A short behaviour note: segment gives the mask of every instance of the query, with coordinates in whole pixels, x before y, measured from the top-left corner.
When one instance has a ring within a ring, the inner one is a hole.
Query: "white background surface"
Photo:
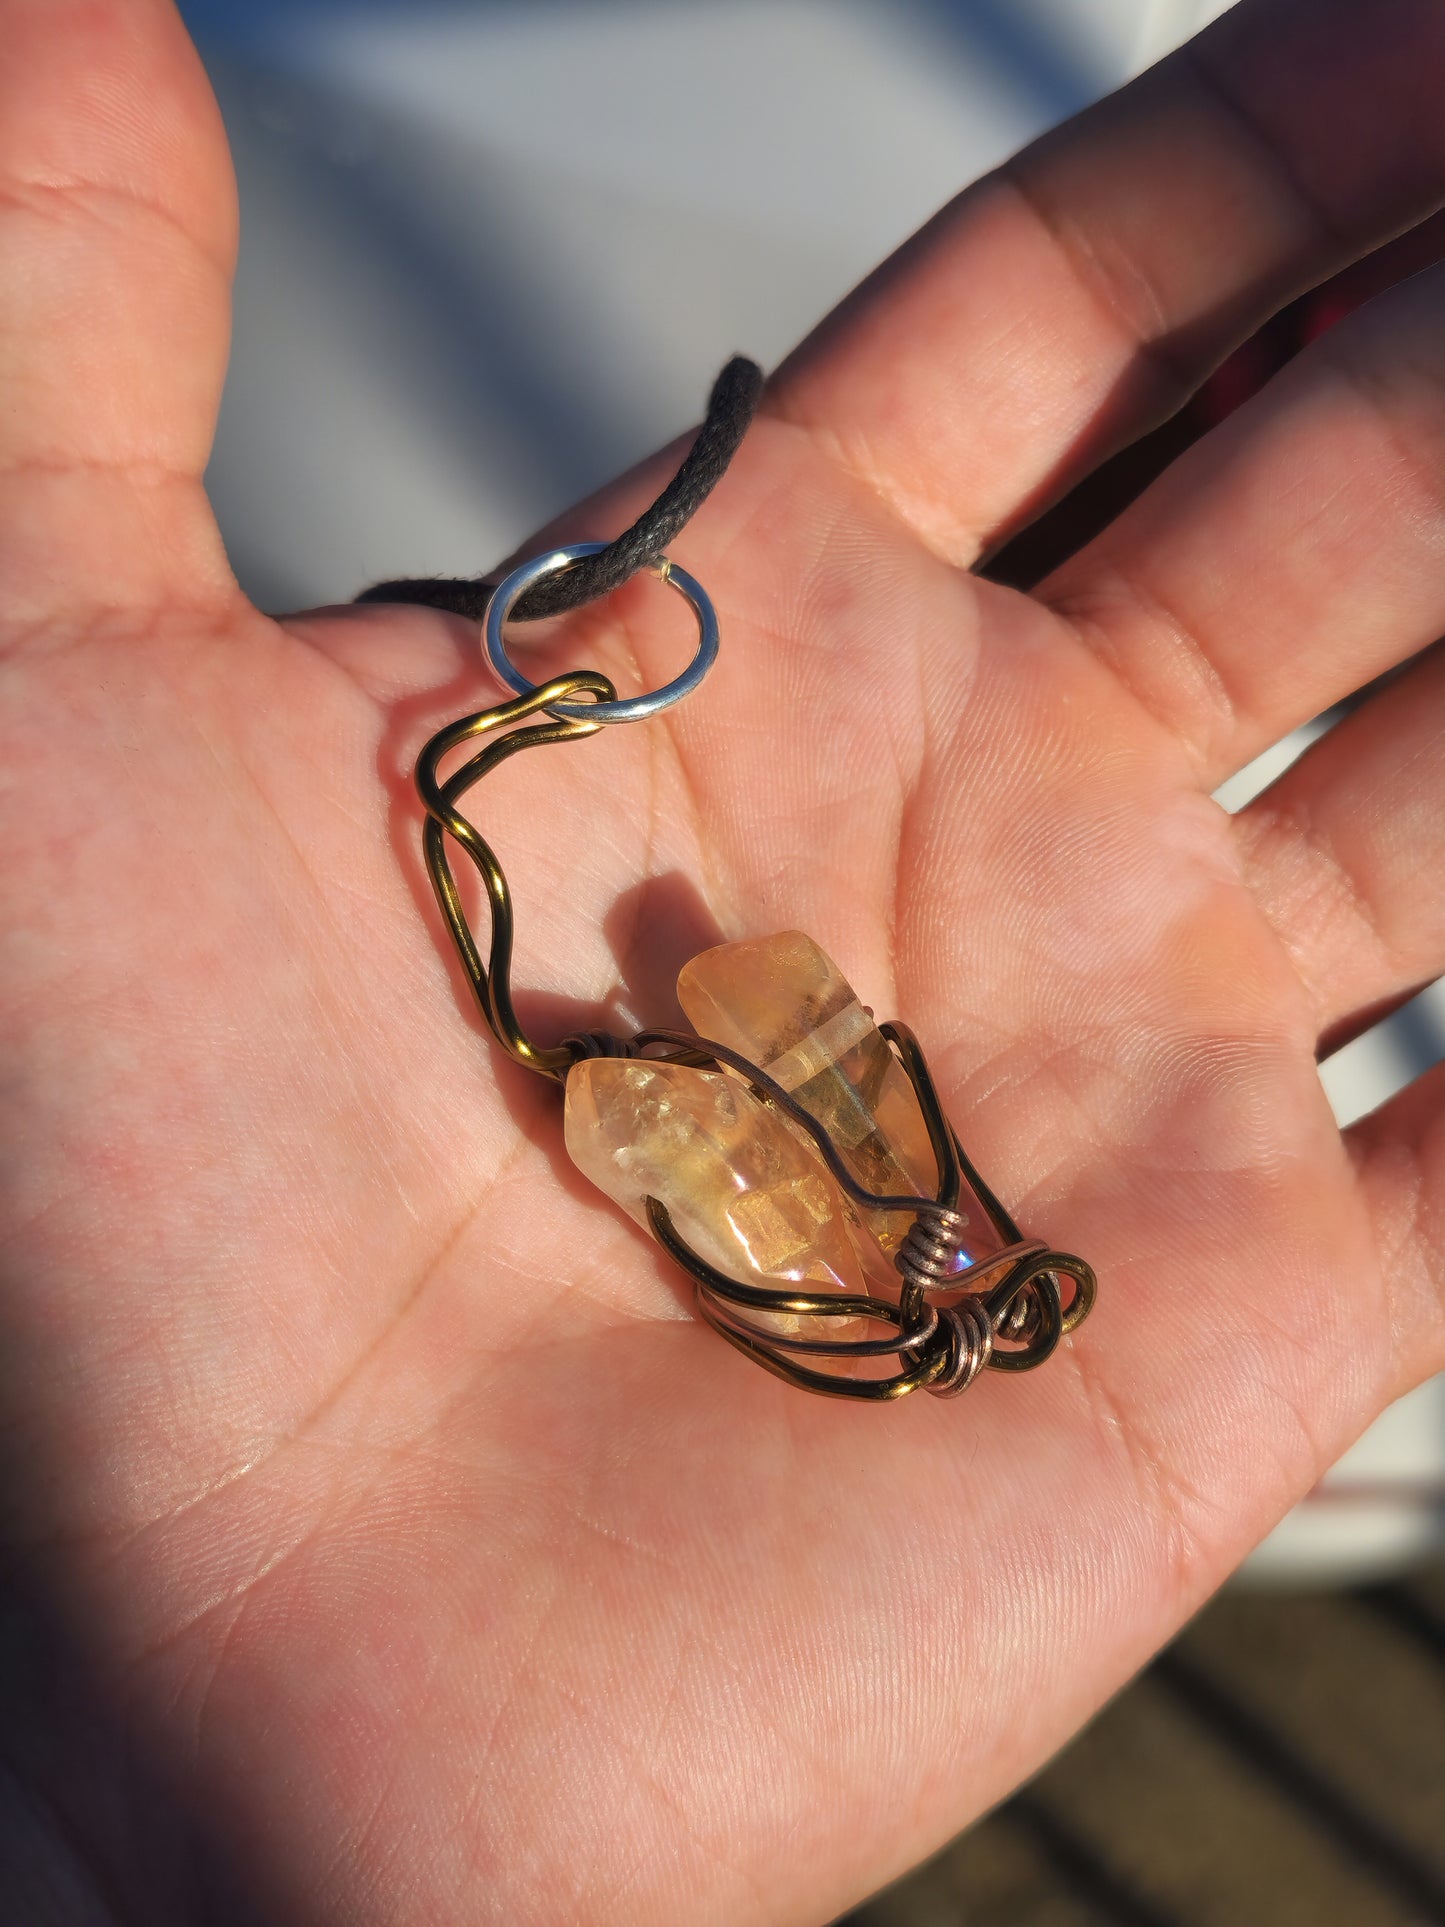
[[[234,356],[209,483],[238,572],[258,601],[274,610],[348,598],[369,581],[394,575],[479,573],[555,511],[696,420],[714,372],[735,348],[773,364],[811,323],[953,192],[1030,137],[1134,72],[1223,7],[1194,0],[441,0],[192,0],[184,9],[215,79],[236,152],[244,213]],[[1397,1406],[1258,1553],[1250,1570],[1262,1577],[1384,1569],[1429,1542],[1439,1528],[1445,1464],[1445,1380]],[[1325,1066],[1326,1085],[1342,1117],[1359,1115],[1443,1051],[1445,995],[1438,987]],[[1227,786],[1234,805],[1287,760],[1296,743]]]

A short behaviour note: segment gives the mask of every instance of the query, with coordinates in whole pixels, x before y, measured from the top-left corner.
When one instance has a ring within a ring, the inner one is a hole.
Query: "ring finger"
[[[1241,849],[1255,893],[1295,961],[1322,1034],[1406,994],[1445,970],[1445,723],[1445,647],[1437,647],[1318,742],[1234,819]]]
[[[1203,787],[1211,789],[1288,731],[1431,644],[1445,628],[1445,270],[1437,267],[1377,299],[1311,347],[1249,403],[1180,458],[1136,503],[1041,586],[1039,596],[1068,618],[1146,711],[1183,743]]]

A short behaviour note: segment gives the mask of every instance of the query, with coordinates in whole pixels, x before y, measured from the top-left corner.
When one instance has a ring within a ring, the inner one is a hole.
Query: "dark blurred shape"
[[[1445,1919],[1445,1566],[1439,1563],[1406,1581],[1344,1594],[1261,1595],[1226,1592],[1030,1786],[922,1868],[848,1917],[847,1927],[1108,1927],[1156,1922],[1188,1927],[1406,1927]]]

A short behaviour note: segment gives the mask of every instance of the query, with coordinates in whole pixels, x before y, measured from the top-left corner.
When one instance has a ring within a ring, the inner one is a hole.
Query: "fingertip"
[[[234,181],[220,115],[202,63],[171,0],[0,0],[0,41],[6,49],[0,68],[0,179],[27,186],[101,188],[166,213],[206,254],[229,271],[234,261],[238,220]]]

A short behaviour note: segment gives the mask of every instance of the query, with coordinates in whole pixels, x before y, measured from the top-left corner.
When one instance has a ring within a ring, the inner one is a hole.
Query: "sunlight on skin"
[[[1161,338],[1177,393],[1288,292],[1427,212],[1445,193],[1444,26],[1428,4],[1250,6],[1180,63],[1059,134],[943,220],[797,358],[679,556],[717,599],[725,649],[703,695],[659,722],[518,761],[477,799],[519,901],[518,981],[566,1028],[622,997],[662,1022],[657,927],[610,935],[609,916],[643,878],[686,878],[715,937],[805,928],[871,1004],[917,1028],[967,1146],[1025,1225],[1097,1263],[1099,1310],[1046,1372],[873,1412],[806,1398],[755,1371],[691,1318],[676,1274],[567,1164],[555,1094],[499,1060],[469,1014],[426,890],[409,769],[432,728],[489,698],[465,624],[373,607],[270,623],[238,598],[199,486],[222,373],[234,192],[205,80],[163,0],[0,0],[5,308],[0,494],[3,666],[4,1373],[8,1548],[114,1700],[126,1732],[255,1882],[266,1920],[818,1920],[900,1871],[1035,1767],[1143,1662],[1389,1399],[1442,1364],[1439,1074],[1341,1140],[1313,1065],[1319,1031],[1441,967],[1444,751],[1436,658],[1383,697],[1411,738],[1399,767],[1369,720],[1337,730],[1235,820],[1208,799],[1221,770],[1445,627],[1441,276],[1376,302],[1192,454],[1034,600],[961,575],[953,564],[1159,413]],[[153,1914],[158,1870],[128,1843],[123,1797],[67,1770],[65,1724],[11,1766],[66,1817],[37,1860]],[[642,582],[528,661],[654,681],[676,638]],[[1310,142],[1296,96],[1262,133],[1269,78],[1308,38],[1315,100],[1353,117],[1349,176]],[[566,520],[569,538],[614,531],[667,462]],[[1264,193],[1244,247],[1228,216]]]

